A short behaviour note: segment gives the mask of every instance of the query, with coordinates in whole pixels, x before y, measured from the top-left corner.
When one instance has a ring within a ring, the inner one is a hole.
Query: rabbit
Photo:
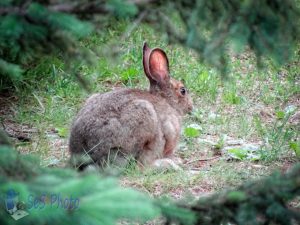
[[[73,122],[70,133],[69,144],[69,150],[73,158],[82,155],[88,155],[92,163],[103,166],[109,161],[120,166],[126,165],[128,157],[133,158],[142,166],[149,166],[156,160],[164,158],[172,157],[180,135],[182,118],[186,114],[192,111],[193,107],[193,103],[188,91],[181,82],[170,77],[169,66],[169,62],[166,54],[161,48],[149,48],[146,42],[144,42],[143,49],[143,64],[144,72],[150,83],[150,90],[128,89],[124,88],[101,94],[97,93],[89,97]],[[78,163],[77,167],[84,165]]]

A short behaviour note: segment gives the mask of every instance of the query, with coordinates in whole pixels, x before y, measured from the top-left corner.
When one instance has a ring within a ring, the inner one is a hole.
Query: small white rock
[[[297,108],[297,107],[293,105],[290,105],[286,107],[284,111],[285,111],[286,114],[290,114],[295,112]]]

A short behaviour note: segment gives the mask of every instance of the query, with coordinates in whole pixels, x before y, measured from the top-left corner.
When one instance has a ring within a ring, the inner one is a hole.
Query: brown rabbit
[[[180,135],[181,117],[192,110],[192,102],[187,90],[182,83],[174,79],[170,78],[169,69],[169,63],[166,54],[162,49],[158,48],[150,49],[144,42],[143,51],[143,65],[145,73],[150,82],[150,88],[148,91],[135,89],[121,89],[102,94],[95,94],[88,98],[83,107],[79,112],[72,125],[69,143],[69,149],[73,158],[79,155],[88,155],[92,161],[89,163],[96,163],[102,166],[109,161],[122,166],[128,161],[125,160],[133,156],[137,161],[143,165],[148,165],[153,163],[157,159],[171,156],[175,149]]]

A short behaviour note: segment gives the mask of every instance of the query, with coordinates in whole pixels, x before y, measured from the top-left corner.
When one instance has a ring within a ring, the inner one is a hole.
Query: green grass
[[[171,195],[172,197],[176,197],[184,195],[195,194],[195,192],[199,192],[202,194],[215,190],[223,190],[223,189],[241,185],[245,181],[252,179],[257,179],[263,176],[269,175],[271,168],[263,166],[257,166],[250,162],[235,163],[233,162],[229,163],[224,160],[220,160],[211,167],[208,165],[200,170],[192,174],[188,170],[176,171],[158,171],[154,169],[151,169],[141,172],[135,169],[127,170],[126,176],[121,179],[122,183],[128,186],[132,186],[138,189],[146,192],[154,196]]]
[[[171,74],[178,79],[183,79],[186,85],[192,94],[196,110],[186,118],[182,128],[188,128],[191,124],[195,124],[202,128],[194,135],[184,134],[177,154],[187,161],[199,158],[208,158],[214,155],[214,148],[199,143],[198,138],[213,137],[215,142],[222,147],[222,138],[226,136],[236,139],[242,139],[248,142],[263,142],[262,153],[263,157],[259,164],[267,165],[266,162],[273,162],[280,167],[285,159],[297,160],[290,143],[299,143],[299,127],[291,124],[283,118],[277,118],[276,112],[284,112],[287,106],[293,105],[299,110],[299,103],[295,101],[300,94],[299,73],[300,75],[299,59],[295,57],[293,62],[283,68],[278,68],[269,61],[260,71],[256,67],[256,59],[247,51],[241,57],[229,56],[233,59],[227,79],[222,79],[214,69],[200,63],[195,53],[176,45],[167,45],[166,37],[157,33],[147,26],[140,26],[128,33],[132,24],[125,22],[115,22],[114,28],[108,28],[108,32],[96,33],[87,39],[82,40],[82,45],[91,50],[94,55],[93,60],[96,64],[90,65],[79,65],[81,76],[90,83],[91,92],[106,92],[118,86],[148,89],[148,81],[143,74],[141,49],[143,41],[147,41],[151,47],[159,46],[166,51],[170,61]],[[67,161],[69,156],[61,154],[62,148],[55,146],[47,134],[53,130],[67,142],[67,137],[72,120],[89,94],[80,85],[73,74],[65,67],[64,60],[59,55],[41,59],[26,72],[25,80],[15,83],[17,101],[11,103],[15,114],[4,116],[18,124],[26,124],[38,130],[33,134],[32,143],[18,146],[20,151],[37,153],[46,161],[54,155],[60,159]],[[193,168],[192,164],[181,171],[156,172],[152,170],[141,172],[134,167],[128,170],[123,178],[125,185],[131,185],[156,195],[169,194],[177,191],[193,190],[199,186],[207,191],[218,190],[230,186],[235,186],[246,180],[259,177],[269,173],[269,169],[264,167],[252,167],[253,163],[246,161],[229,163],[224,160],[208,161],[201,166],[197,175],[190,176],[187,171]]]

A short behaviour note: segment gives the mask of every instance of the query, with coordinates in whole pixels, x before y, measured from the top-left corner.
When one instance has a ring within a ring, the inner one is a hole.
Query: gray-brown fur
[[[150,91],[134,89],[121,89],[102,94],[95,94],[88,98],[83,107],[79,112],[72,125],[69,143],[69,149],[73,157],[84,154],[87,152],[93,161],[103,165],[111,155],[118,153],[117,164],[122,164],[122,160],[118,161],[121,158],[133,157],[145,166],[151,164],[154,160],[172,155],[175,149],[180,133],[181,117],[192,109],[192,103],[188,93],[182,94],[183,83],[170,78],[169,73],[168,61],[164,52],[160,49],[151,49],[144,43],[143,52],[143,64],[145,73],[150,82]]]

